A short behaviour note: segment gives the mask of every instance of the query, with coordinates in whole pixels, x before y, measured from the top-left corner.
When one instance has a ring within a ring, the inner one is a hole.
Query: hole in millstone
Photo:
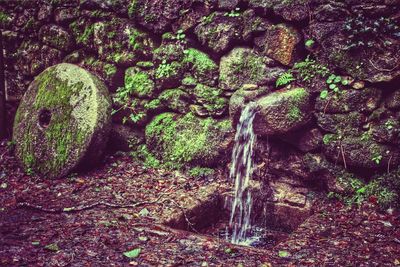
[[[52,114],[51,114],[50,110],[46,109],[41,109],[39,113],[39,126],[42,128],[47,128],[49,126],[51,119]]]

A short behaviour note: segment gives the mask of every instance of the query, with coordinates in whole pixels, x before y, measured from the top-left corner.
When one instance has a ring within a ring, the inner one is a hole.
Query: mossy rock
[[[337,134],[326,134],[323,138],[323,150],[325,155],[333,162],[341,162],[348,167],[374,169],[381,169],[388,170],[396,168],[400,163],[400,151],[398,147],[391,145],[381,144],[376,142],[366,134],[352,135],[346,135],[342,136]]]
[[[234,140],[230,120],[217,120],[210,118],[201,119],[191,113],[181,116],[175,113],[162,113],[154,118],[146,127],[146,143],[148,147],[155,155],[159,159],[173,167],[181,167],[184,165],[191,164],[205,166],[215,166],[228,158],[230,143]]]
[[[154,95],[155,91],[155,84],[152,79],[152,75],[151,72],[142,70],[137,67],[130,67],[125,72],[125,86],[129,91],[134,96],[141,98],[150,98]]]
[[[228,100],[222,96],[222,90],[218,88],[205,85],[201,84],[197,84],[193,91],[193,95],[195,98],[196,102],[202,105],[208,113],[208,115],[215,116],[220,116],[226,112],[228,105]]]
[[[15,154],[26,170],[30,170],[47,178],[62,177],[88,163],[94,163],[98,161],[106,144],[110,125],[111,103],[107,89],[103,83],[87,71],[75,65],[64,63],[49,68],[36,77],[30,85],[21,102],[15,118],[13,136],[16,146]]]
[[[191,48],[184,50],[184,54],[183,63],[188,65],[191,73],[198,82],[211,86],[215,85],[218,79],[218,66],[207,54],[200,51],[194,48]]]
[[[295,88],[291,89],[285,89],[273,92],[261,98],[256,101],[259,111],[256,115],[254,121],[254,129],[257,134],[264,135],[269,135],[282,134],[299,128],[309,122],[311,115],[310,105],[311,97],[309,93],[303,88]]]
[[[44,43],[50,46],[63,51],[69,51],[73,48],[74,44],[74,39],[73,41],[72,37],[69,32],[64,29],[60,26],[56,25],[50,25],[52,24],[48,25],[44,25],[40,30],[39,33],[39,39]]]
[[[366,116],[359,112],[356,111],[343,114],[329,114],[322,112],[315,112],[314,114],[317,120],[317,125],[325,131],[332,133],[338,133],[345,134],[349,133],[360,132],[363,124],[366,123]]]
[[[189,104],[192,102],[190,98],[190,95],[184,91],[178,88],[174,89],[169,89],[164,91],[160,94],[158,98],[164,106],[173,111],[174,112],[180,113],[184,114],[189,112]]]
[[[382,92],[381,90],[376,88],[371,87],[360,90],[353,90],[355,89],[342,90],[340,94],[331,94],[326,98],[316,98],[315,109],[318,111],[326,113],[346,113],[354,111],[360,112],[365,111],[370,112],[374,110],[378,107],[381,100]]]
[[[202,45],[207,47],[215,53],[222,53],[228,50],[233,43],[241,40],[243,21],[240,16],[236,16],[232,17],[226,16],[224,12],[215,12],[203,19],[201,23],[196,26],[194,31],[199,41]]]
[[[243,47],[237,47],[221,58],[219,69],[219,87],[228,91],[235,91],[241,88],[245,84],[250,84],[263,85],[275,83],[276,79],[286,70],[284,68],[275,66],[275,62],[270,58],[263,56],[251,48]]]

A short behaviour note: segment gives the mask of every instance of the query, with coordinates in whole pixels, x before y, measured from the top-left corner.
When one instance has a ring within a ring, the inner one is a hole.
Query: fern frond
[[[280,75],[280,76],[276,81],[276,87],[277,87],[289,84],[291,82],[296,80],[292,73],[289,71],[288,71],[284,73]]]

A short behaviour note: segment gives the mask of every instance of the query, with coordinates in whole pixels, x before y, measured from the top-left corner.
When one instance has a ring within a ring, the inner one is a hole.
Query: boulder
[[[170,26],[171,23],[179,18],[183,11],[190,7],[191,1],[168,0],[164,1],[152,0],[139,0],[135,1],[131,1],[131,2],[128,8],[128,13],[129,17],[136,20],[138,24],[142,26],[148,30],[154,33],[159,34],[166,32]]]
[[[309,2],[311,2],[311,0],[306,0],[304,1],[276,1],[277,3],[273,5],[273,9],[274,13],[280,16],[286,20],[289,21],[298,22],[306,19],[309,18]]]
[[[222,91],[221,89],[201,84],[197,84],[195,88],[194,88],[192,92],[196,102],[204,107],[208,114],[212,116],[220,116],[226,112],[228,105],[228,100],[222,96]]]
[[[322,143],[322,138],[323,136],[321,132],[318,128],[313,128],[311,129],[302,129],[298,131],[286,134],[286,135],[281,137],[281,139],[293,145],[299,149],[300,151],[305,152],[315,151],[315,150],[319,149]]]
[[[15,154],[26,170],[31,170],[47,178],[62,177],[88,163],[92,164],[98,161],[107,142],[110,124],[111,104],[107,89],[101,81],[85,70],[75,65],[64,63],[48,68],[37,77],[30,85],[21,102],[15,118],[13,134],[13,139],[16,143]]]
[[[79,9],[73,8],[59,8],[55,10],[54,15],[55,21],[58,23],[63,23],[70,22],[79,17],[80,12]]]
[[[269,92],[268,88],[264,87],[260,87],[256,85],[252,84],[245,84],[240,89],[233,93],[229,100],[229,113],[231,120],[233,123],[233,125],[237,125],[237,124],[239,120],[241,111],[247,103],[253,101],[261,96],[266,94]]]
[[[219,69],[217,64],[205,53],[198,50],[194,48],[189,48],[184,51],[183,64],[187,65],[188,70],[198,82],[210,86],[215,86],[217,82],[218,78],[218,71]]]
[[[50,46],[59,50],[66,51],[66,52],[72,49],[74,45],[74,40],[73,40],[71,35],[64,29],[60,26],[52,24],[48,24],[41,27],[39,33],[39,37],[40,41]]]
[[[258,108],[254,121],[254,131],[260,135],[271,135],[287,133],[300,127],[308,123],[311,118],[311,108],[310,104],[311,98],[310,94],[303,88],[295,88],[291,89],[285,89],[276,91],[258,99],[257,98],[256,104]]]
[[[207,47],[215,53],[221,53],[227,51],[230,46],[236,41],[240,41],[241,37],[243,24],[240,16],[228,16],[222,12],[214,12],[209,15],[203,19],[201,23],[197,25],[195,29],[195,33],[198,39],[202,45]]]
[[[203,119],[197,117],[191,113],[181,116],[175,113],[162,113],[154,118],[146,127],[145,133],[147,146],[157,158],[174,167],[180,167],[184,164],[190,164],[204,166],[215,166],[227,160],[230,155],[230,146],[233,140],[233,133],[229,119],[219,120],[208,118]]]
[[[370,87],[362,90],[357,90],[351,89],[347,90],[343,90],[338,94],[331,94],[326,99],[318,98],[316,99],[315,108],[318,111],[329,113],[346,113],[354,111],[363,112],[361,111],[366,111],[370,112],[377,108],[380,102],[382,93],[379,89]]]
[[[342,136],[337,134],[326,134],[323,138],[323,149],[324,153],[331,161],[338,162],[338,161],[344,164],[348,167],[374,169],[392,169],[396,167],[400,164],[400,149],[396,146],[377,143],[372,137],[369,132],[357,135],[346,135]]]
[[[300,33],[293,27],[286,24],[279,24],[270,26],[266,32],[262,36],[255,39],[255,43],[258,48],[262,51],[262,54],[275,60],[286,66],[290,66],[299,59],[300,49],[299,45],[302,38]]]
[[[367,123],[367,119],[366,116],[359,112],[356,111],[343,114],[330,114],[319,112],[314,113],[317,119],[317,123],[319,127],[325,131],[332,133],[339,133],[344,134],[352,132],[359,132],[363,125]]]
[[[382,5],[357,3],[351,2],[352,3],[333,2],[317,4],[313,7],[310,14],[314,18],[310,23],[308,27],[305,31],[307,39],[313,40],[317,45],[312,51],[318,60],[325,63],[330,66],[330,69],[338,69],[358,80],[365,80],[372,83],[392,81],[400,76],[400,67],[398,63],[400,59],[400,44],[398,34],[398,26],[396,22],[397,12],[393,7]],[[384,14],[379,14],[380,7],[384,7]],[[378,13],[372,15],[370,11],[377,11]]]
[[[220,71],[219,78],[219,87],[224,90],[231,91],[235,91],[241,88],[245,84],[265,85],[268,84],[275,83],[276,79],[286,70],[281,67],[278,67],[273,60],[267,57],[264,57],[252,49],[244,47],[237,47],[221,58],[219,70]]]
[[[264,204],[266,209],[269,211],[266,215],[266,221],[273,227],[290,231],[294,230],[312,214],[312,202],[307,197],[309,190],[304,187],[298,187],[278,180],[270,182],[269,186],[272,191],[272,199],[268,201]]]
[[[190,95],[186,92],[181,89],[177,88],[175,89],[171,89],[165,90],[160,94],[158,98],[165,107],[174,112],[184,114],[189,112],[189,106],[192,101]]]
[[[396,115],[398,116],[390,116],[384,119],[380,120],[373,121],[371,124],[371,133],[374,140],[380,143],[387,144],[400,145],[400,114]]]

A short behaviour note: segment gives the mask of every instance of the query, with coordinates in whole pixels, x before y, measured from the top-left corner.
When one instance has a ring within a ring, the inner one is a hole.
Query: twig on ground
[[[49,213],[73,212],[81,211],[91,209],[102,205],[111,208],[135,208],[140,206],[154,204],[159,203],[159,202],[166,194],[167,193],[162,193],[156,200],[152,201],[137,202],[132,204],[120,204],[112,203],[104,201],[101,201],[90,204],[84,205],[80,205],[76,207],[54,208],[46,208],[40,205],[30,204],[32,203],[23,202],[17,203],[17,207],[20,208],[29,208],[38,210]]]

